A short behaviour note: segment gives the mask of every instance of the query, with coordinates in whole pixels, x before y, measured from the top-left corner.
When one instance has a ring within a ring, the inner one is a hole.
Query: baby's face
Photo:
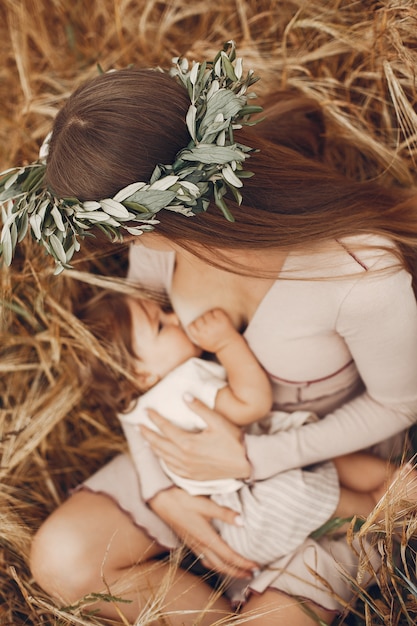
[[[178,318],[174,312],[166,312],[156,303],[150,301],[128,298],[128,302],[132,317],[132,334],[133,348],[140,361],[140,368],[159,379],[163,377],[180,364],[192,357],[200,356],[202,350],[192,342],[181,326]]]

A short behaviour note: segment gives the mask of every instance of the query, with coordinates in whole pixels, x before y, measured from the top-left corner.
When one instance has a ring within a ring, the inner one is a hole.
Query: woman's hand
[[[239,578],[250,578],[258,567],[256,563],[248,560],[232,550],[221,538],[211,524],[211,520],[215,518],[230,524],[236,524],[236,512],[221,506],[204,496],[193,496],[179,488],[175,487],[168,490],[162,491],[149,501],[150,508],[179,536],[195,555],[200,555],[200,560],[204,566],[223,574]]]
[[[206,429],[198,433],[189,432],[177,427],[153,410],[149,409],[147,414],[160,430],[161,435],[144,426],[140,427],[143,436],[151,446],[156,455],[162,459],[173,472],[183,477],[198,480],[210,480],[226,478],[246,479],[250,477],[251,467],[246,455],[242,439],[242,433],[241,429],[216,412],[212,410],[196,399],[186,400],[190,408],[203,418],[207,425]]]

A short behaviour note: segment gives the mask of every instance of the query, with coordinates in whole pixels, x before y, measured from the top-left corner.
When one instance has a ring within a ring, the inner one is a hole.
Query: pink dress
[[[316,412],[322,419],[285,432],[263,435],[247,434],[245,438],[248,457],[253,467],[252,480],[262,480],[293,468],[304,467],[361,449],[372,448],[384,457],[394,454],[394,436],[402,433],[417,420],[417,310],[409,273],[396,267],[396,258],[389,250],[390,242],[369,236],[362,236],[333,243],[309,253],[289,255],[279,276],[262,301],[244,333],[250,347],[269,374],[273,384],[276,409],[288,411],[303,409]],[[309,538],[296,550],[276,561],[253,580],[245,582],[248,588],[260,593],[270,586],[293,595],[309,598],[328,609],[340,610],[335,594],[349,601],[351,592],[342,573],[356,574],[357,558],[343,537],[333,538],[324,537],[317,542]],[[133,464],[127,455],[118,456],[85,483],[88,488],[108,494],[143,528],[163,546],[173,548],[179,544],[178,538],[145,504],[155,493],[172,485],[169,479],[155,469],[158,463],[148,448],[143,459],[155,477],[140,489]],[[175,261],[175,253],[150,250],[140,244],[131,248],[129,278],[153,289],[164,289],[169,296]],[[371,247],[382,243],[389,247],[386,251]],[[320,581],[320,577],[330,584],[334,594]]]

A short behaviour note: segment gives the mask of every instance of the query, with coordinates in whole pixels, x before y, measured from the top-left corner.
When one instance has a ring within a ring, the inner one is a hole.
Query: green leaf
[[[100,202],[94,201],[84,201],[86,202],[82,203],[82,209],[86,211],[90,211],[101,210],[102,207],[101,206]]]
[[[51,214],[53,218],[58,229],[62,232],[66,232],[66,231],[62,217],[61,213],[56,205],[54,205],[51,211]]]
[[[145,186],[147,184],[143,182],[137,182],[129,185],[121,190],[115,195],[113,199],[117,202],[121,202],[130,197],[134,193]],[[88,203],[84,203],[84,207],[85,205]]]
[[[124,205],[128,208],[137,213],[149,214],[149,210],[144,206],[136,202],[125,200]]]
[[[239,117],[244,117],[242,116],[250,115],[263,112],[263,107],[254,105],[246,105],[248,106],[243,106],[239,112]]]
[[[18,231],[16,226],[16,222],[13,222],[10,227],[10,231],[12,244],[12,248],[14,251],[18,240]]]
[[[1,186],[6,190],[12,185],[16,182],[19,176],[20,172],[19,170],[18,170],[13,173],[13,172],[3,180]]]
[[[231,185],[228,185],[229,188],[232,193],[237,204],[240,206],[242,202],[242,196],[238,189]]]
[[[37,240],[40,241],[42,237],[41,224],[42,226],[42,220],[41,216],[37,213],[35,213],[29,218],[29,222],[32,230]]]
[[[189,74],[189,79],[192,85],[195,86],[197,79],[197,78],[199,71],[199,63],[194,63],[194,64]]]
[[[353,518],[344,518],[336,517],[330,519],[317,529],[311,533],[311,537],[316,540],[317,540],[326,535],[331,534],[338,530],[347,523],[351,522]]]
[[[76,216],[77,220],[81,220],[90,221],[93,223],[98,222],[105,222],[111,220],[110,215],[102,211],[94,211],[90,212],[86,211],[77,211]]]
[[[186,161],[193,161],[205,164],[225,164],[235,160],[238,161],[243,161],[245,157],[244,153],[234,146],[218,146],[214,144],[200,144],[192,149],[181,152],[181,158]]]
[[[196,141],[196,115],[197,109],[194,105],[190,105],[186,115],[186,123],[188,130],[189,133],[193,140]]]
[[[165,191],[170,190],[171,187],[177,183],[178,179],[178,175],[169,174],[158,179],[152,182],[148,189],[144,189],[143,192],[149,193],[150,191],[154,191],[156,190],[161,191]]]
[[[28,214],[27,211],[24,211],[19,221],[19,231],[18,242],[21,242],[27,234],[29,222],[28,218]]]
[[[249,171],[243,170],[239,170],[238,174],[237,174],[239,178],[243,179],[250,178],[254,176],[254,173]]]
[[[235,73],[234,68],[228,57],[225,52],[221,56],[224,69],[227,76],[232,82],[236,82],[239,80],[238,79]]]
[[[129,218],[129,214],[126,208],[120,203],[111,198],[106,198],[108,199],[101,200],[99,204],[100,204],[104,211],[111,216],[123,219]]]
[[[2,231],[0,241],[2,248],[2,255],[4,259],[6,266],[10,266],[13,258],[13,254],[14,250],[12,243],[12,239],[10,230],[8,226],[4,225]]]
[[[227,119],[225,120],[212,122],[208,127],[200,130],[204,130],[204,134],[200,135],[199,141],[204,144],[211,144],[215,143],[218,145],[225,146],[226,135],[225,131],[227,130],[230,125],[230,121]]]
[[[138,236],[142,234],[144,232],[142,228],[138,227],[130,227],[126,226],[126,229],[129,234]]]
[[[204,121],[201,125],[201,128],[206,128],[214,121],[218,114],[222,114],[225,119],[233,119],[239,112],[242,107],[245,103],[245,98],[237,96],[231,90],[221,89],[214,93],[207,103],[207,109]]]
[[[66,264],[67,259],[66,258],[66,253],[62,244],[58,237],[54,234],[51,234],[49,238],[49,242],[57,258],[62,264]]]
[[[12,199],[18,197],[22,192],[18,193],[20,192],[16,190],[17,189],[12,186],[11,188],[5,189],[4,190],[0,192],[0,203],[2,203],[10,199]]]
[[[214,193],[215,203],[221,210],[226,219],[230,222],[234,222],[235,220],[234,216],[232,214],[228,208],[222,197],[223,193],[219,189],[217,185],[215,185],[214,188]]]
[[[224,44],[223,51],[227,55],[231,62],[235,61],[236,55],[236,46],[234,40],[230,40]]]
[[[244,185],[235,173],[229,164],[228,164],[222,169],[222,173],[225,180],[232,186],[236,188],[240,188]]]
[[[30,169],[28,175],[26,176],[21,184],[21,189],[25,192],[30,191],[35,191],[39,185],[43,182],[45,171],[45,165],[33,165]]]
[[[144,191],[140,190],[132,195],[129,199],[129,208],[133,208],[130,203],[137,203],[146,208],[148,212],[155,213],[169,204],[170,204],[175,197],[175,192],[167,190],[150,190]]]

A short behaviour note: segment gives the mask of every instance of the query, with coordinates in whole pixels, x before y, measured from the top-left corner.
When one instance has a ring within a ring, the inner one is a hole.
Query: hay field
[[[34,160],[55,114],[75,86],[97,73],[97,63],[105,70],[133,65],[144,66],[169,65],[171,57],[182,53],[197,60],[212,56],[230,37],[236,40],[239,54],[262,78],[256,91],[260,96],[279,87],[295,87],[321,102],[327,120],[329,149],[336,165],[354,179],[380,177],[386,184],[408,186],[416,184],[417,134],[416,89],[417,51],[417,8],[415,0],[225,0],[221,3],[209,0],[1,0],[0,11],[0,170]],[[78,607],[63,610],[34,585],[26,563],[32,533],[75,485],[125,446],[115,415],[98,413],[90,403],[78,373],[83,352],[99,350],[73,315],[74,305],[96,289],[108,277],[123,277],[126,267],[126,251],[121,245],[102,256],[90,245],[74,261],[75,272],[53,277],[52,259],[46,259],[34,243],[22,244],[12,268],[1,267],[0,408],[0,625],[103,624],[97,617],[83,615]],[[406,507],[394,520],[387,502],[380,523],[378,514],[368,520],[366,528],[375,536],[384,558],[383,576],[375,599],[362,590],[359,581],[352,581],[362,600],[345,622],[357,626],[387,624],[402,626],[415,623],[417,612],[413,539],[415,528],[413,513]],[[393,553],[400,548],[404,568],[395,571]],[[145,626],[153,617],[143,614],[136,623]],[[400,537],[400,543],[392,544],[394,530]]]

